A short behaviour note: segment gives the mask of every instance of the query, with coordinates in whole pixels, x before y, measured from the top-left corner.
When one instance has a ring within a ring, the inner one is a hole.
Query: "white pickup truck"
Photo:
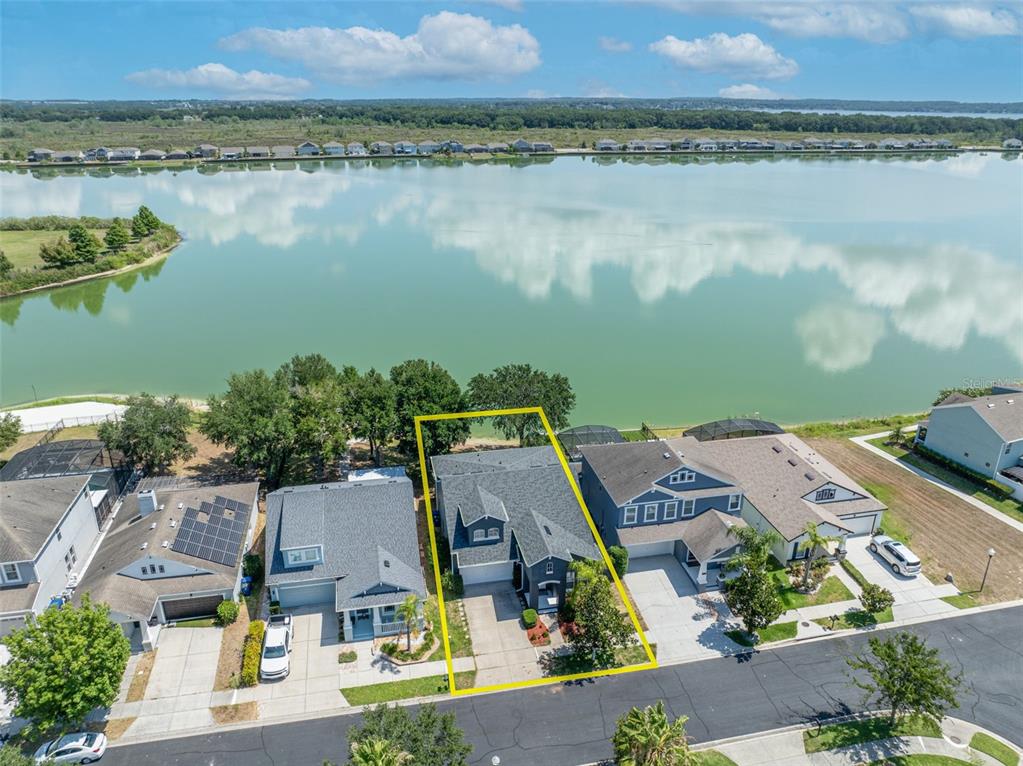
[[[264,680],[279,680],[287,677],[290,672],[290,654],[293,643],[293,629],[292,618],[290,614],[270,615],[264,635],[260,669],[260,677]]]

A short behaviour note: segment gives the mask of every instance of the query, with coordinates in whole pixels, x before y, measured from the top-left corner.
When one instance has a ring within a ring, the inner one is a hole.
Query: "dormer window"
[[[485,541],[486,537],[486,531],[482,529],[475,529],[472,536],[473,542],[480,542]]]
[[[2,568],[3,576],[3,580],[9,583],[20,582],[21,578],[17,564],[11,563],[5,563]]]
[[[816,491],[815,496],[815,502],[824,502],[834,500],[836,495],[836,491],[834,487],[825,487]]]
[[[487,530],[487,540],[498,540],[500,537],[500,530],[496,527],[492,527]]]
[[[644,522],[652,522],[657,520],[657,504],[648,504],[644,506]]]
[[[687,469],[683,469],[670,475],[669,480],[670,484],[691,483],[695,481],[695,473]]]
[[[635,524],[637,520],[638,510],[638,506],[627,506],[624,510],[624,524],[630,525],[631,524]]]
[[[285,558],[285,562],[287,566],[298,566],[318,563],[322,560],[321,555],[320,548],[317,546],[313,547],[296,549],[291,549],[284,552]]]

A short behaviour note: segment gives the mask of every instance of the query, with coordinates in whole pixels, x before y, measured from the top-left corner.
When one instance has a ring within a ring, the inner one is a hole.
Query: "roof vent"
[[[807,480],[812,481],[816,478],[813,473],[807,472],[803,474]]]
[[[148,542],[143,542],[140,546],[140,550],[145,550],[148,546]]]
[[[156,529],[157,525],[157,523],[156,522],[152,522],[150,526],[150,528],[151,530]]]
[[[995,404],[993,403],[988,403],[987,406],[988,409],[991,409],[995,407]]]
[[[1011,405],[1012,404],[1014,403],[1014,399],[1008,399],[1007,398],[1006,403]]]
[[[670,459],[671,455],[669,451],[668,453],[667,451],[663,453],[662,452],[664,460],[665,459]]]
[[[390,561],[385,559],[383,563],[384,567],[390,568]]]
[[[549,527],[550,526],[544,525],[543,529],[547,535],[552,535],[552,533]]]
[[[184,506],[184,504],[183,502],[179,502],[177,508],[179,509],[177,510],[182,510]]]
[[[170,526],[171,528],[175,528],[177,524],[176,520],[172,518],[171,520],[170,518]]]
[[[782,452],[782,448],[778,445],[772,445],[772,450],[776,453],[780,454]]]
[[[789,457],[787,460],[788,464],[794,467],[797,465],[797,461],[794,457]]]
[[[162,548],[168,548],[169,546],[169,542],[168,540],[164,540],[161,545]]]

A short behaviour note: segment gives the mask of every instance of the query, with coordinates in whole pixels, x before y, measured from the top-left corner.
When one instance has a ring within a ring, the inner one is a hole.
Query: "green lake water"
[[[521,361],[567,374],[577,392],[576,423],[600,422],[618,426],[686,424],[753,412],[780,422],[924,410],[939,387],[1023,376],[1023,161],[994,153],[940,158],[647,162],[575,157],[540,163],[447,165],[427,161],[338,163],[99,174],[0,173],[0,215],[129,215],[143,202],[187,237],[167,261],[142,271],[0,302],[0,401],[6,405],[67,393],[141,391],[199,396],[221,391],[230,371],[278,365],[295,353],[321,352],[336,362],[383,369],[412,356],[437,360],[461,380],[504,363]]]

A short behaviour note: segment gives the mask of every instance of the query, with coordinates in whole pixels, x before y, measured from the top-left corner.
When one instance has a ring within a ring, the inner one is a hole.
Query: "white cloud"
[[[666,57],[678,66],[699,71],[751,76],[762,79],[787,79],[798,73],[799,67],[795,61],[782,55],[770,45],[751,33],[744,33],[733,36],[721,32],[692,40],[681,40],[671,34],[649,45],[650,50]]]
[[[803,343],[804,355],[807,362],[828,372],[843,372],[863,365],[870,361],[876,344],[886,335],[885,319],[877,312],[842,306],[820,305],[798,318],[795,324],[796,333]]]
[[[619,40],[613,37],[601,36],[598,40],[599,47],[606,52],[617,53],[625,53],[632,50],[632,44],[626,41]]]
[[[742,99],[765,99],[774,100],[782,98],[782,96],[768,88],[748,83],[724,87],[718,91],[718,95],[723,98]]]
[[[476,0],[474,1],[486,5],[490,5],[500,7],[511,11],[520,12],[524,10],[524,4],[523,0]]]
[[[81,184],[53,183],[41,183],[30,174],[9,172],[2,172],[0,176],[0,217],[28,217],[40,215],[57,215],[75,217],[80,216],[83,196]]]
[[[1016,35],[1020,30],[1020,21],[1012,11],[975,5],[928,4],[910,7],[910,11],[922,29],[961,38]]]
[[[205,90],[234,99],[280,99],[293,98],[300,92],[311,88],[309,80],[253,70],[244,73],[236,71],[220,63],[209,63],[186,70],[150,69],[129,74],[125,77],[130,82],[154,88]]]
[[[496,26],[483,17],[445,11],[421,17],[416,33],[403,37],[384,29],[309,27],[280,30],[264,28],[251,28],[222,39],[219,45],[229,51],[259,50],[282,60],[299,61],[326,80],[348,84],[364,84],[390,79],[451,79],[474,80],[501,78],[525,73],[541,65],[540,45],[528,30],[519,24]]]
[[[757,3],[755,7],[749,9],[753,18],[773,29],[797,37],[853,38],[876,43],[887,43],[906,38],[910,34],[903,16],[891,3],[798,3]]]

